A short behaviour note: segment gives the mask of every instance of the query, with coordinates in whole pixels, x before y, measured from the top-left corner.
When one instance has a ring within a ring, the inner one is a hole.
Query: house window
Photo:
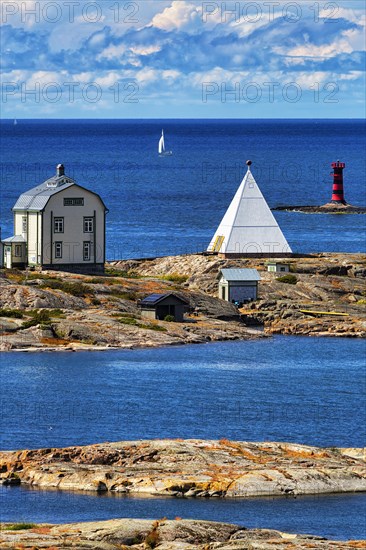
[[[55,217],[54,220],[54,232],[57,233],[63,233],[64,231],[64,218],[62,217]]]
[[[280,271],[283,272],[287,271],[286,270],[286,268],[284,267],[280,267]]]
[[[91,243],[88,241],[84,241],[83,244],[83,260],[86,261],[90,261]]]
[[[84,198],[64,198],[64,206],[83,206],[84,204]]]
[[[22,218],[22,232],[25,233],[27,232],[27,218],[28,217],[24,216]]]
[[[60,240],[59,242],[55,242],[55,259],[59,259],[62,258],[62,243]]]
[[[22,255],[22,245],[15,245],[14,254],[15,257],[21,257]]]
[[[94,218],[92,217],[84,217],[84,233],[93,233],[94,229]]]

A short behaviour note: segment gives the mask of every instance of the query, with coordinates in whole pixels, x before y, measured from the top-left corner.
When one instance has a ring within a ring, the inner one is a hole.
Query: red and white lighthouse
[[[338,160],[338,161],[331,164],[333,171],[333,186],[331,203],[340,204],[346,205],[347,204],[344,198],[343,177],[343,170],[345,167],[345,163],[343,163]]]

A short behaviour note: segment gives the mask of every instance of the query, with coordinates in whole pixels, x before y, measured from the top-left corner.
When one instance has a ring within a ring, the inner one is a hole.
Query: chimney
[[[65,173],[65,169],[63,164],[58,164],[56,168],[56,175],[59,177],[64,175]]]

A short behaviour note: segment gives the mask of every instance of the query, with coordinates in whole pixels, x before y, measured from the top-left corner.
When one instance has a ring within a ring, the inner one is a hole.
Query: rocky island
[[[163,440],[128,441],[81,446],[18,451],[4,451],[0,453],[0,480],[7,485],[25,484],[49,489],[80,490],[129,494],[140,494],[181,497],[238,497],[271,496],[366,491],[366,456],[364,448],[321,448],[296,444],[272,442],[238,442],[227,440]]]
[[[155,548],[159,550],[242,550],[247,549],[257,550],[284,549],[303,550],[311,548],[329,550],[364,548],[365,541],[330,541],[321,537],[309,535],[300,535],[265,529],[247,529],[242,526],[230,524],[205,521],[175,519],[170,521],[164,518],[159,520],[117,519],[105,521],[55,525],[43,524],[37,525],[2,524],[0,536],[0,548],[35,549],[47,548],[52,549],[68,549],[81,548],[97,550],[125,550],[129,549],[144,550]]]
[[[27,273],[15,270],[2,270],[1,275],[0,320],[1,350],[77,350],[148,347],[264,337],[271,334],[366,337],[366,291],[365,287],[366,267],[366,256],[361,254],[315,254],[288,258],[290,274],[268,273],[265,259],[221,259],[216,255],[193,254],[149,259],[116,261],[108,264],[104,276],[91,276],[49,271]],[[219,270],[228,267],[257,268],[260,274],[259,298],[239,310],[232,304],[217,297],[217,277]],[[151,320],[141,317],[138,300],[154,292],[172,292],[189,302],[190,310],[183,323]]]
[[[5,452],[0,453],[0,476],[3,483],[9,485],[25,484],[42,488],[147,495],[161,495],[187,498],[192,497],[242,497],[330,493],[366,490],[366,449],[350,448],[321,448],[285,443],[265,442],[261,443],[237,442],[223,439],[218,441],[188,440],[162,440],[130,441],[73,447]],[[96,548],[105,549],[124,548],[173,550],[221,548],[228,550],[250,548],[254,549],[287,548],[301,549],[310,548],[364,548],[364,541],[333,542],[318,536],[290,534],[266,529],[247,529],[242,526],[204,521],[164,518],[160,520],[116,519],[107,521],[59,525],[5,524],[1,525],[0,548]]]

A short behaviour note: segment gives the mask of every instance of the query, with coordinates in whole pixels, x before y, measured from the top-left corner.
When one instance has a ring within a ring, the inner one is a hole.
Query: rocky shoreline
[[[258,443],[223,440],[165,440],[128,441],[81,446],[18,451],[4,451],[0,453],[0,481],[6,485],[25,484],[42,488],[146,495],[184,497],[249,497],[353,492],[366,491],[366,456],[364,448],[321,448],[297,444],[269,442]]]
[[[355,206],[348,204],[344,204],[328,203],[321,206],[310,205],[300,206],[289,205],[279,206],[271,209],[277,211],[286,211],[293,212],[329,214],[366,214],[366,207]]]
[[[145,550],[155,548],[159,550],[245,550],[257,550],[284,549],[307,550],[311,548],[328,550],[364,548],[365,541],[331,541],[321,537],[309,535],[299,535],[266,529],[247,529],[242,526],[232,524],[204,521],[175,519],[170,521],[164,518],[159,520],[119,519],[105,521],[55,525],[44,524],[38,525],[27,525],[24,529],[16,530],[16,526],[7,524],[1,525],[0,540],[0,548],[35,549],[47,548],[51,549],[69,549],[80,548],[102,550],[128,549]]]
[[[366,290],[365,286],[366,268],[366,256],[361,254],[318,254],[289,258],[291,276],[283,278],[280,273],[268,273],[264,259],[248,259],[226,260],[214,255],[194,254],[150,259],[117,261],[108,264],[105,276],[96,277],[51,271],[27,274],[16,270],[2,270],[0,280],[0,350],[5,351],[65,351],[123,349],[212,342],[216,341],[261,338],[271,334],[360,337],[366,337]],[[223,267],[255,267],[260,272],[259,299],[239,310],[232,304],[217,298],[217,273]],[[173,292],[190,302],[190,312],[182,323],[142,319],[137,301],[149,293]]]

